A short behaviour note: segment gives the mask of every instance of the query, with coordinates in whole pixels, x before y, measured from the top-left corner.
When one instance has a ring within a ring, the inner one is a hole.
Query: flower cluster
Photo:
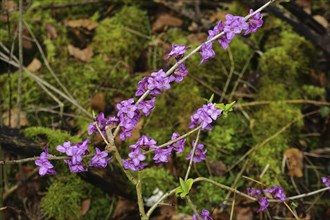
[[[129,169],[133,171],[140,170],[144,168],[147,164],[142,162],[146,159],[145,155],[144,155],[143,151],[147,151],[150,149],[154,149],[155,154],[153,158],[154,162],[157,163],[163,163],[168,162],[170,156],[173,150],[177,152],[175,153],[179,153],[183,152],[184,148],[185,139],[181,139],[175,142],[172,145],[168,145],[167,148],[161,148],[155,145],[158,143],[153,139],[148,137],[144,135],[134,144],[129,146],[132,150],[129,154],[129,159],[125,160],[123,160],[123,165],[125,169]],[[173,133],[171,139],[172,140],[174,140],[181,136],[177,133]]]
[[[71,145],[71,142],[66,142],[62,145],[58,145],[56,148],[59,152],[64,153],[68,156],[70,156],[72,160],[64,160],[68,165],[70,170],[72,173],[85,172],[87,171],[87,168],[84,168],[83,163],[82,165],[83,156],[87,154],[88,154],[88,149],[89,139],[87,139],[83,142],[81,142],[76,145]]]
[[[63,145],[58,145],[56,148],[58,152],[64,153],[68,156],[72,157],[71,158],[70,160],[64,160],[64,162],[68,164],[69,168],[72,173],[85,172],[88,170],[83,165],[83,156],[88,154],[89,153],[88,149],[89,139],[86,139],[86,140],[75,145],[74,145],[70,142],[66,142],[65,141]],[[106,158],[108,155],[108,153],[104,151],[101,151],[97,148],[95,148],[96,152],[94,156],[88,164],[90,166],[101,168],[105,168],[110,160],[112,159],[110,158]]]
[[[261,195],[261,190],[256,189],[252,188],[248,188],[247,191],[248,195],[249,195],[258,199],[258,201],[260,208],[256,211],[259,212],[264,211],[269,205],[267,197]],[[286,197],[284,193],[283,188],[278,186],[274,186],[273,188],[263,190],[264,193],[270,193],[273,199],[278,199],[284,202],[286,199]]]
[[[323,183],[326,187],[330,187],[330,176],[326,176],[328,177],[321,177],[321,179]]]
[[[104,113],[101,112],[96,118],[96,119],[94,123],[90,123],[89,126],[88,134],[90,135],[94,133],[99,133],[97,127],[100,129],[104,136],[106,134],[105,129],[108,126],[115,125],[113,126],[117,125],[118,121],[119,121],[118,118],[115,117],[105,118]]]
[[[54,170],[54,166],[49,162],[48,157],[51,157],[54,156],[48,153],[48,148],[46,145],[45,150],[45,151],[41,153],[40,157],[35,162],[36,165],[39,166],[39,175],[42,176],[46,175],[47,174],[56,174],[56,171]]]
[[[213,220],[208,210],[204,210],[204,208],[200,214],[201,220]],[[196,214],[194,214],[192,220],[198,220],[198,218]]]
[[[244,36],[252,32],[256,32],[258,28],[262,26],[263,22],[261,14],[258,12],[251,17],[247,23],[244,17],[238,16],[234,16],[230,14],[226,14],[226,20],[223,24],[221,20],[213,29],[208,31],[209,37],[208,35],[208,40],[210,40],[220,33],[224,33],[217,39],[219,43],[225,51],[228,47],[228,46],[236,34],[240,34],[244,29],[245,31]],[[200,51],[202,58],[201,64],[214,57],[215,53],[212,48],[213,41],[206,43],[202,44]],[[252,14],[254,10],[250,9],[250,14]]]
[[[212,128],[211,123],[215,120],[221,115],[222,112],[223,111],[217,108],[216,108],[214,103],[210,103],[203,105],[203,107],[198,109],[191,117],[191,124],[190,122],[189,128],[194,128],[200,125],[202,125],[202,130],[211,130]]]
[[[203,152],[204,146],[203,144],[197,144],[195,152],[192,161],[193,159],[193,162],[197,163],[201,162],[201,161],[206,159],[206,154],[207,150],[204,150]],[[186,158],[186,160],[190,160],[192,155],[192,151],[194,150],[191,150],[189,154]],[[193,141],[192,143],[193,147],[195,145],[195,141]]]

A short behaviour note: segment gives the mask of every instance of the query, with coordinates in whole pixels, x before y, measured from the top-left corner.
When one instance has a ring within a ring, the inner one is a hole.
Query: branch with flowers
[[[288,206],[287,201],[310,196],[330,189],[330,177],[322,177],[322,181],[326,187],[312,192],[287,198],[282,187],[276,186],[266,189],[248,188],[246,193],[239,191],[234,188],[221,184],[205,177],[189,178],[193,164],[205,160],[207,151],[205,146],[199,141],[201,132],[212,130],[212,123],[222,116],[227,116],[232,110],[235,102],[226,104],[213,102],[213,96],[191,116],[189,125],[190,131],[182,135],[175,131],[168,142],[158,145],[156,140],[143,134],[135,144],[129,146],[130,150],[126,158],[120,154],[114,140],[118,136],[123,141],[130,137],[142,117],[148,117],[155,106],[155,102],[158,95],[171,88],[171,84],[180,82],[188,75],[188,70],[184,63],[188,58],[197,53],[201,55],[201,65],[216,56],[212,46],[217,41],[225,51],[235,36],[242,33],[246,35],[256,32],[263,25],[263,19],[260,12],[276,0],[271,0],[255,11],[251,9],[246,17],[236,16],[227,14],[225,22],[220,21],[213,29],[208,31],[208,37],[206,41],[186,54],[189,49],[186,45],[173,44],[167,59],[175,59],[175,64],[166,72],[162,69],[152,73],[138,82],[137,89],[135,96],[137,100],[133,98],[121,101],[117,106],[117,115],[107,118],[102,112],[89,124],[88,135],[100,134],[106,146],[104,152],[95,146],[95,153],[89,152],[89,138],[79,143],[75,144],[68,141],[56,147],[57,151],[66,156],[56,156],[49,154],[47,145],[39,157],[28,158],[10,161],[0,161],[0,164],[11,164],[32,161],[39,167],[39,175],[53,175],[57,173],[51,160],[62,160],[68,165],[70,172],[75,173],[85,172],[89,170],[84,164],[84,159],[89,158],[88,167],[105,168],[113,157],[117,162],[128,179],[135,186],[140,216],[143,220],[149,219],[154,211],[165,199],[174,194],[181,199],[185,199],[194,212],[193,219],[212,219],[210,212],[206,210],[198,211],[189,195],[194,184],[198,182],[206,182],[222,189],[227,190],[250,200],[258,202],[260,207],[257,212],[265,211],[270,203],[283,203],[297,220],[299,216]],[[192,149],[186,157],[189,162],[187,170],[183,178],[180,178],[177,186],[164,194],[147,210],[145,210],[142,188],[141,170],[148,166],[146,155],[153,153],[153,162],[157,164],[169,162],[172,153],[181,154],[185,150],[186,137],[193,135],[197,133],[192,143]],[[0,53],[0,58],[5,59],[6,55]]]

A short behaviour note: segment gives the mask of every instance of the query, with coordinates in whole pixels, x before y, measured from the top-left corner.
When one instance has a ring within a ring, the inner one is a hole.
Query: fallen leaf
[[[182,25],[183,21],[180,19],[169,14],[161,14],[153,24],[152,27],[152,31],[155,32],[159,32],[165,29],[165,27],[169,26],[174,27],[178,27]]]
[[[243,207],[237,206],[235,208],[236,218],[234,219],[241,220],[253,220],[253,213],[251,209],[252,208],[247,207]]]
[[[91,108],[96,111],[100,112],[104,112],[105,110],[106,104],[105,99],[105,95],[103,93],[99,93],[95,95],[91,98]]]
[[[325,28],[327,29],[329,27],[329,23],[323,16],[319,15],[316,15],[312,17],[314,18],[314,19]]]
[[[37,72],[39,69],[40,71],[40,69],[42,65],[40,61],[36,58],[34,58],[31,63],[27,66],[27,69],[32,72]]]
[[[46,28],[47,33],[47,37],[52,40],[56,39],[58,35],[57,36],[57,32],[54,26],[50,24],[46,24],[45,28]]]
[[[212,161],[208,163],[210,164],[209,165],[212,173],[213,174],[216,176],[222,176],[227,172],[227,168],[225,164],[223,162],[219,161]]]
[[[120,198],[117,202],[116,207],[114,211],[114,213],[112,217],[114,219],[127,219],[131,212],[137,212],[138,214],[138,208],[136,202],[131,201],[126,199]]]
[[[87,62],[90,60],[93,55],[93,49],[90,47],[83,49],[82,50],[71,45],[68,45],[68,48],[69,54],[76,58],[80,60],[80,61]]]
[[[295,148],[290,148],[284,152],[284,157],[287,158],[288,164],[288,168],[289,170],[288,175],[291,176],[298,177],[302,177],[303,175],[302,168],[303,170],[303,154],[299,149]]]
[[[5,126],[12,128],[18,128],[17,123],[17,109],[15,108],[11,110],[9,114],[9,112],[9,111],[4,112],[2,118],[3,116],[3,122]],[[23,111],[20,111],[20,127],[23,127],[28,125],[28,122],[27,113]],[[10,122],[9,120],[9,116],[10,114]]]
[[[80,215],[83,216],[87,213],[90,208],[91,203],[91,199],[89,198],[85,199],[82,201],[80,212]]]
[[[97,23],[91,20],[87,19],[79,19],[75,20],[64,20],[64,25],[72,28],[77,28],[81,27],[87,29],[88,31],[92,31],[93,30],[97,27]]]
[[[9,13],[9,18],[11,14],[17,10],[17,3],[13,0],[9,0],[7,1],[2,1],[1,4],[2,8],[1,10],[5,13]]]
[[[306,13],[311,14],[311,12],[312,0],[296,0],[295,3],[299,6],[301,6]]]
[[[188,41],[191,43],[200,43],[206,40],[204,39],[207,39],[207,34],[205,33],[192,33],[194,34],[189,34],[187,37]]]

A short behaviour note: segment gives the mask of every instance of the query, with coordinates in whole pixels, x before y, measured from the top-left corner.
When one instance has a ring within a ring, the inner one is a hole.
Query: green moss
[[[50,153],[55,153],[56,151],[55,147],[62,144],[67,141],[70,141],[74,143],[77,143],[82,140],[79,137],[70,135],[70,134],[64,131],[58,130],[53,130],[49,128],[43,127],[29,127],[24,130],[24,132],[25,136],[34,139],[32,140],[37,140],[41,138],[45,139],[46,137],[47,142],[46,144],[50,147],[49,149]]]
[[[270,49],[264,53],[260,59],[260,70],[266,75],[271,75],[271,80],[273,80],[273,84],[275,82],[283,81],[283,78],[290,82],[294,81],[298,75],[298,67],[299,69],[298,61],[294,60],[292,60],[290,56],[287,52],[284,47],[278,47]]]
[[[168,170],[161,168],[145,168],[141,173],[143,192],[144,196],[151,196],[153,191],[158,187],[161,191],[166,192],[172,189],[176,184],[172,175],[169,174]]]
[[[79,219],[80,215],[81,202],[85,198],[86,194],[86,184],[77,176],[71,175],[69,176],[58,176],[48,189],[47,194],[42,198],[41,203],[41,209],[47,219],[55,219],[62,220],[70,218],[73,219]]]
[[[115,200],[96,187],[91,187],[89,190],[91,198],[91,204],[89,209],[87,213],[83,217],[82,219],[85,220],[106,219],[109,214],[110,210],[114,210]]]
[[[142,34],[147,34],[147,30],[146,25],[148,19],[145,12],[135,7],[130,7],[124,6],[120,11],[116,13],[113,17],[105,19],[98,25],[95,36],[93,40],[93,46],[96,52],[97,53],[101,53],[107,55],[111,60],[120,61],[126,63],[130,66],[133,66],[134,61],[140,56],[141,52],[146,45],[146,40],[142,37],[132,33],[127,30],[127,28],[131,29]]]
[[[326,92],[325,88],[320,87],[312,85],[303,85],[302,88],[304,95],[305,96],[309,98],[315,99],[316,98],[324,97],[326,93]]]

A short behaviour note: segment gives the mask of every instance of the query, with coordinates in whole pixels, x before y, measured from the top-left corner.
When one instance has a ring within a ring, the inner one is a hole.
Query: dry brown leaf
[[[234,219],[241,220],[253,220],[253,214],[252,210],[248,207],[242,207],[239,206],[235,207],[236,218]]]
[[[87,62],[90,60],[93,55],[93,49],[90,47],[83,49],[82,50],[71,45],[68,45],[68,48],[69,54],[76,58],[80,60],[80,61]]]
[[[329,23],[323,16],[319,15],[314,15],[316,16],[313,16],[314,19],[325,28],[328,28],[329,27]]]
[[[81,27],[87,29],[89,31],[93,30],[97,27],[97,23],[91,20],[87,19],[79,19],[75,20],[66,20],[64,21],[64,25],[72,28],[77,28]]]
[[[126,219],[122,217],[127,217],[129,214],[131,212],[136,210],[137,212],[137,208],[138,208],[135,202],[131,201],[126,199],[120,198],[117,203],[116,206],[115,211],[114,209],[113,219],[118,219],[120,217],[121,217],[120,219]]]
[[[46,28],[45,26],[47,33],[47,37],[52,40],[57,38],[58,34],[57,36],[57,32],[54,26],[50,24],[46,24]]]
[[[90,208],[91,203],[91,199],[89,198],[85,199],[82,201],[80,212],[80,215],[83,216],[87,213]]]
[[[312,0],[296,0],[296,2],[295,3],[303,8],[303,9],[306,13],[311,14],[311,12]]]
[[[209,165],[212,173],[213,174],[216,176],[222,176],[227,172],[227,168],[225,164],[223,162],[219,161],[212,161],[208,163],[210,164]]]
[[[188,41],[191,43],[200,43],[206,40],[207,38],[207,34],[205,33],[195,33],[197,34],[193,33],[195,34],[189,34],[187,37]]]
[[[104,112],[105,110],[106,104],[105,99],[105,95],[102,93],[98,93],[92,97],[91,100],[91,108],[96,111],[100,112]]]
[[[37,72],[39,69],[40,71],[40,69],[42,65],[40,61],[36,58],[34,58],[31,63],[27,66],[27,69],[32,72]]]
[[[9,0],[7,1],[3,1],[1,2],[2,10],[3,12],[8,13],[9,13],[9,15],[10,17],[11,13],[15,12],[17,9],[17,3],[13,0]]]
[[[159,32],[163,30],[164,30],[165,27],[169,26],[174,27],[178,27],[182,25],[183,21],[180,19],[169,14],[161,14],[153,24],[152,27],[152,31],[155,32]]]
[[[289,170],[288,175],[291,176],[298,177],[302,177],[303,175],[303,171],[302,173],[303,167],[303,154],[299,149],[295,148],[290,148],[284,152],[284,157],[286,157],[288,161],[288,168]]]
[[[2,118],[3,116],[3,122],[5,126],[12,128],[18,128],[17,123],[17,109],[15,108],[10,111],[10,122],[9,119],[9,111],[4,112]],[[20,126],[23,127],[28,125],[28,122],[27,113],[23,111],[20,111]]]

